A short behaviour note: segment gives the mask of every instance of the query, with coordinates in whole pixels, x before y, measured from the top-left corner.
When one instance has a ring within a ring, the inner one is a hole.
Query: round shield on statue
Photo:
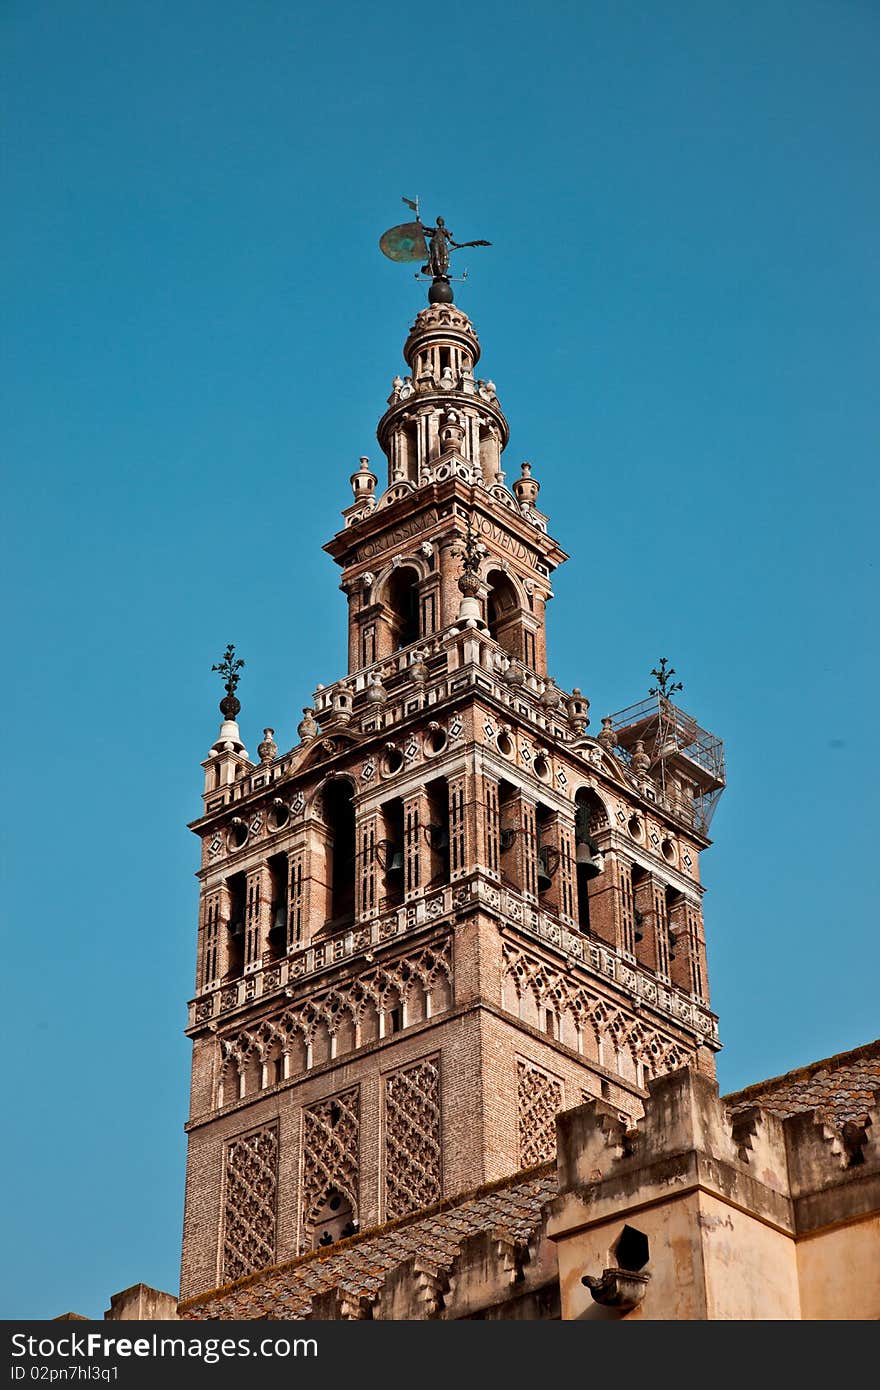
[[[397,262],[406,262],[427,259],[427,247],[422,223],[417,221],[396,226],[386,231],[379,240],[379,248],[386,257]]]

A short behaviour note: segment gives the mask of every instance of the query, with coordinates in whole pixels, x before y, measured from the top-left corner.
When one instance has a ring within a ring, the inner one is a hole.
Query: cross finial
[[[675,668],[669,667],[667,670],[667,661],[666,657],[661,657],[659,667],[652,669],[651,674],[657,679],[658,683],[656,687],[652,687],[649,691],[649,695],[658,695],[665,700],[678,691],[684,690],[681,682],[670,683],[672,678],[676,673]]]

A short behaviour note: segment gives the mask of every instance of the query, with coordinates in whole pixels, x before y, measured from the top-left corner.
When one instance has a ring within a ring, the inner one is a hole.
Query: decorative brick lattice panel
[[[227,1142],[225,1157],[225,1193],[223,1259],[223,1282],[227,1283],[260,1269],[275,1260],[278,1145],[277,1129],[269,1127]]]
[[[402,1070],[387,1078],[385,1085],[386,1218],[390,1220],[431,1205],[442,1197],[442,1164],[440,1110],[440,1057],[432,1057]]]
[[[256,1027],[221,1037],[223,1100],[226,1105],[239,1097],[239,1077],[255,1059],[275,1061],[293,1045],[293,1040],[312,1041],[316,1030],[325,1025],[330,1036],[336,1035],[342,1023],[350,1023],[352,1029],[362,1021],[366,1010],[372,1008],[380,1013],[403,1002],[408,1017],[412,1022],[414,1006],[424,1010],[424,994],[432,994],[431,1017],[450,1005],[437,1004],[441,994],[448,999],[452,993],[451,941],[445,937],[418,951],[412,951],[378,968],[362,972],[346,987],[340,985],[330,991],[316,994],[300,1007],[284,1009],[278,1017],[266,1019]],[[232,1008],[238,1001],[238,989],[234,987],[222,995],[221,1009]],[[431,900],[427,904],[428,916],[435,914]],[[252,1094],[253,1086],[249,1080],[246,1095]],[[424,1013],[416,1013],[415,1020],[419,1022]],[[421,992],[421,1001],[413,998]],[[391,921],[396,931],[396,917]]]
[[[301,1209],[302,1213],[300,1244],[301,1253],[311,1249],[312,1227],[318,1212],[333,1189],[349,1199],[356,1218],[359,1204],[359,1087],[347,1090],[303,1110],[303,1169]]]
[[[519,1161],[522,1168],[530,1167],[551,1159],[555,1156],[556,1146],[555,1117],[563,1107],[563,1089],[561,1081],[549,1076],[521,1059],[517,1059],[517,1082],[519,1129]]]

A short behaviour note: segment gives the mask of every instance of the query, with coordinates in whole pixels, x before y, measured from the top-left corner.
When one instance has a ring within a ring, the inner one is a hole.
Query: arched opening
[[[538,803],[535,813],[536,833],[536,849],[537,861],[535,867],[536,884],[539,897],[548,906],[558,908],[558,889],[554,881],[559,870],[561,857],[557,842],[558,834],[557,815],[552,809],[542,803]]]
[[[243,974],[245,949],[245,927],[247,884],[245,872],[240,872],[230,876],[227,880],[229,907],[229,916],[227,926],[227,965],[225,979],[233,979]]]
[[[632,933],[632,946],[629,948],[639,962],[653,969],[657,969],[652,948],[654,944],[651,939],[651,923],[646,912],[646,904],[650,894],[650,874],[641,866],[634,864],[630,867],[625,888],[631,895]]]
[[[419,588],[419,575],[413,568],[402,566],[394,571],[388,583],[386,593],[386,604],[390,613],[394,649],[405,647],[419,640],[421,633]]]
[[[323,816],[330,833],[328,838],[326,851],[328,860],[326,880],[329,891],[326,927],[333,929],[349,925],[354,917],[355,818],[352,785],[345,779],[336,779],[326,785],[323,792]]]
[[[577,884],[578,922],[581,930],[588,933],[591,929],[590,898],[604,889],[601,879],[604,869],[604,858],[599,850],[596,837],[601,829],[607,826],[607,814],[603,803],[596,793],[587,788],[580,788],[575,795],[575,857]]]
[[[500,779],[498,783],[499,858],[502,881],[517,888],[522,888],[521,848],[518,844],[520,833],[520,812],[519,795],[516,788],[504,779]]]
[[[424,834],[427,841],[430,871],[427,886],[431,888],[450,881],[450,824],[448,783],[445,778],[437,778],[426,784],[426,791],[428,799],[428,825],[424,827]]]
[[[382,805],[383,839],[377,847],[380,868],[382,869],[384,886],[383,905],[385,909],[399,906],[404,900],[406,859],[404,827],[404,812],[402,800],[398,797]]]
[[[510,579],[500,571],[492,571],[487,577],[488,594],[487,605],[487,621],[490,634],[508,655],[518,660],[523,660],[521,620],[520,607],[515,588]]]
[[[286,853],[280,853],[270,857],[267,862],[270,878],[271,892],[270,923],[268,933],[268,960],[281,960],[287,952],[288,880],[288,863]]]
[[[328,1246],[357,1232],[358,1225],[352,1202],[348,1195],[332,1186],[327,1192],[319,1207],[313,1213],[310,1223],[310,1242],[313,1249]]]

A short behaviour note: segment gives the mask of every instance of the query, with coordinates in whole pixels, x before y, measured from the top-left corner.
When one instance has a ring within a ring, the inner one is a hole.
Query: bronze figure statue
[[[423,275],[429,275],[434,279],[447,279],[449,274],[450,248],[460,249],[468,247],[487,246],[492,244],[485,240],[476,240],[460,243],[455,241],[443,218],[438,216],[436,220],[437,224],[434,228],[424,228],[425,235],[430,238],[428,245],[428,263],[421,267]]]
[[[434,227],[425,227],[420,218],[417,201],[404,198],[404,202],[416,212],[416,221],[389,228],[380,239],[380,250],[390,259],[397,261],[410,261],[427,257],[420,274],[431,278],[432,282],[429,298],[431,303],[452,302],[453,297],[450,282],[450,250],[492,245],[489,241],[480,239],[459,243],[455,241],[443,218],[438,216]]]

